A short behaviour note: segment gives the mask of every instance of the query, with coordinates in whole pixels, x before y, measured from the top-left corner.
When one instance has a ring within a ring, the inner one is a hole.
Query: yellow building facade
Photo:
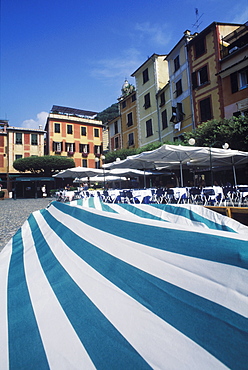
[[[137,96],[136,91],[133,85],[129,84],[126,79],[122,87],[122,95],[119,99],[119,108],[121,120],[122,147],[126,149],[138,148],[139,142],[138,137],[139,139],[139,134],[138,130],[139,130],[137,118]]]
[[[224,118],[224,108],[222,87],[221,80],[218,74],[220,71],[220,51],[222,40],[226,35],[232,32],[240,26],[235,24],[227,24],[214,22],[191,40],[188,45],[188,54],[191,76],[193,105],[194,109],[194,115],[196,127],[203,122],[213,119],[219,119]]]
[[[161,141],[161,129],[159,126],[158,114],[157,93],[161,89],[167,84],[169,79],[168,70],[168,64],[165,59],[166,55],[154,54],[146,60],[131,76],[135,78],[136,86],[138,129],[138,147],[141,147],[153,142]]]

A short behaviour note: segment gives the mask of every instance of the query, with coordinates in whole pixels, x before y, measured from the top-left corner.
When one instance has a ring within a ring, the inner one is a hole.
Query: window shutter
[[[182,109],[182,103],[177,103],[176,113],[177,115],[177,121],[182,121],[183,119],[183,114],[184,116]]]
[[[193,72],[192,75],[192,88],[195,89],[198,87],[197,80],[197,76],[196,72]]]
[[[237,72],[235,72],[230,75],[231,87],[231,92],[234,93],[238,91],[238,83]]]

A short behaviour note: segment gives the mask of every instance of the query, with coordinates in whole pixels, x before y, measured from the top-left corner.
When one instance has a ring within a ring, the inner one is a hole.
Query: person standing
[[[47,197],[46,189],[46,185],[43,185],[41,189],[42,193],[43,198],[44,197]]]

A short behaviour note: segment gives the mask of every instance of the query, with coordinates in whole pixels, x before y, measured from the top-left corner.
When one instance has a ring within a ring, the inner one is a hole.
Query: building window
[[[87,159],[82,159],[82,167],[88,167],[87,163]]]
[[[118,136],[114,138],[114,145],[115,149],[119,148],[119,137]]]
[[[118,121],[115,121],[114,124],[114,131],[115,135],[118,134]]]
[[[150,107],[151,106],[150,99],[150,93],[149,93],[145,95],[144,98],[144,108],[146,109]]]
[[[204,85],[209,82],[208,74],[208,70],[207,65],[197,71],[193,72],[192,75],[192,88],[195,89],[203,85]]]
[[[89,144],[79,144],[79,152],[85,155],[85,156],[88,155],[89,151]]]
[[[165,92],[162,92],[160,95],[160,107],[162,107],[165,103]]]
[[[126,106],[126,101],[123,101],[122,104],[122,108],[123,110]]]
[[[127,114],[127,126],[129,127],[133,125],[133,123],[132,112],[131,112]]]
[[[87,134],[87,130],[85,126],[81,126],[81,136],[86,136]]]
[[[146,136],[148,137],[153,135],[152,120],[153,119],[148,119],[150,120],[146,121]]]
[[[31,145],[38,145],[38,135],[36,134],[31,134]]]
[[[72,155],[75,151],[75,143],[66,143],[66,151],[67,153]]]
[[[148,68],[146,68],[143,72],[143,84],[145,84],[149,79]]]
[[[248,68],[247,68],[240,71],[232,73],[230,76],[231,88],[231,92],[234,93],[238,91],[248,87]]]
[[[54,123],[54,132],[56,133],[60,133],[60,123]]]
[[[71,125],[67,125],[67,134],[73,134],[73,126]]]
[[[136,94],[133,94],[131,100],[132,102],[136,101]]]
[[[162,130],[168,127],[167,114],[166,108],[161,114],[162,120]]]
[[[177,106],[176,107],[172,107],[172,116],[170,120],[170,122],[175,123],[181,122],[184,118],[183,108],[182,103],[177,103]]]
[[[180,67],[179,54],[174,60],[174,72],[176,72]]]
[[[16,133],[15,136],[15,140],[16,138],[15,143],[16,144],[22,144],[22,133]]]
[[[206,50],[205,43],[205,38],[200,38],[200,39],[196,41],[194,47],[195,45],[195,57],[196,59],[203,55],[204,54]]]
[[[16,154],[15,156],[15,160],[21,159],[22,157],[22,155]]]
[[[205,122],[212,119],[211,101],[209,96],[208,98],[207,98],[202,100],[201,100],[199,104],[200,106],[200,120],[201,122]]]
[[[129,135],[128,133],[128,146],[133,146],[134,144],[134,133],[130,133]]]
[[[176,97],[180,96],[182,93],[182,83],[181,78],[180,80],[176,82],[176,90],[175,94],[176,92]]]
[[[99,137],[99,129],[95,128],[94,131],[94,137]]]
[[[53,142],[53,151],[57,153],[61,153],[63,149],[63,143],[61,142]]]
[[[102,151],[102,147],[99,145],[95,145],[94,148],[94,152],[95,156],[98,156],[99,157]]]
[[[240,90],[245,88],[248,87],[248,68],[239,72],[239,76]]]

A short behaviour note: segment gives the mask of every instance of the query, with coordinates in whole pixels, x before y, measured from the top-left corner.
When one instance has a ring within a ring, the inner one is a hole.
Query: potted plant
[[[0,190],[0,199],[4,199],[5,193],[5,192]]]

